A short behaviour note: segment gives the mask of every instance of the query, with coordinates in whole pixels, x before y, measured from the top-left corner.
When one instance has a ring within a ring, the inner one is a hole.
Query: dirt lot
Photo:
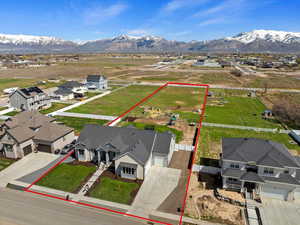
[[[217,200],[214,196],[212,187],[218,186],[214,178],[210,175],[206,175],[202,176],[200,183],[197,173],[193,173],[191,177],[186,207],[185,211],[185,215],[193,218],[207,220],[213,222],[234,225],[244,225],[240,212],[241,208],[237,206],[232,205],[228,203]],[[243,197],[239,193],[221,190],[220,193],[223,195],[239,201],[244,201]]]

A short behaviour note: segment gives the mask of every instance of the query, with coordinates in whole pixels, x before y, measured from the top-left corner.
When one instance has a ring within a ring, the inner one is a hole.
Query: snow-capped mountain
[[[53,37],[41,36],[23,35],[22,34],[16,35],[12,35],[0,34],[0,43],[3,44],[14,44],[18,45],[23,44],[39,44],[44,45],[55,44],[57,45],[62,44],[66,44],[64,43],[68,42],[61,39]]]
[[[75,53],[86,53],[109,52],[263,52],[286,53],[300,53],[300,33],[287,32],[283,31],[263,30],[253,30],[255,31],[241,33],[235,36],[215,40],[205,41],[198,41],[184,42],[172,40],[167,40],[161,37],[153,36],[139,36],[121,35],[116,37],[103,39],[92,41],[77,42],[64,40],[59,38],[43,36],[21,35],[14,35],[0,34],[0,53]]]
[[[253,30],[255,31],[241,33],[233,37],[225,38],[228,40],[234,40],[239,41],[245,44],[248,44],[253,42],[257,40],[263,40],[271,42],[281,42],[287,44],[289,44],[295,42],[300,42],[300,31],[299,33],[293,32],[277,31],[271,30]]]

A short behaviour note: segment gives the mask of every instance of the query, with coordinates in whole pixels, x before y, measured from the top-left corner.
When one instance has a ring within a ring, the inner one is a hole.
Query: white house
[[[124,178],[131,179],[144,179],[150,167],[155,166],[168,167],[175,147],[175,139],[174,135],[168,132],[160,133],[150,130],[139,130],[134,128],[122,127],[106,127],[93,124],[85,126],[77,141],[76,148],[76,156],[79,161],[91,161],[99,165],[102,164],[111,164],[114,166],[116,174]]]

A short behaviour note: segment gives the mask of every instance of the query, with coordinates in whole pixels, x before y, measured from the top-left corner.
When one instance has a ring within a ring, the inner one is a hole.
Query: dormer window
[[[273,175],[274,174],[274,170],[271,168],[264,168],[264,174]]]
[[[237,169],[239,169],[239,167],[240,169],[239,164],[235,163],[231,163],[230,166],[230,168]]]

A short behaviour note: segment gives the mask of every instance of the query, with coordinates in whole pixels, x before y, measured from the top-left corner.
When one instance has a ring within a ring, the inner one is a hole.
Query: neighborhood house
[[[49,96],[43,92],[40,88],[36,87],[29,87],[31,88],[26,88],[18,89],[9,96],[9,98],[10,106],[16,109],[24,111],[41,110],[39,109],[51,107],[51,100]]]
[[[83,97],[84,95],[87,91],[87,89],[85,85],[80,83],[76,81],[68,81],[61,85],[60,85],[56,91],[54,91],[54,95],[53,98],[57,100],[70,100],[77,97]]]
[[[54,123],[55,119],[47,116],[43,115],[36,111],[25,111],[20,113],[15,116],[8,119],[0,124],[0,156],[11,158],[21,158],[34,151],[39,151],[43,152],[54,153],[58,149],[62,149],[66,145],[71,143],[75,138],[73,129],[65,126]]]
[[[245,192],[256,195],[283,200],[290,200],[300,199],[300,158],[291,155],[287,148],[283,145],[273,141],[251,138],[222,138],[222,146],[221,163],[222,169],[221,173],[223,181],[223,188]]]
[[[151,130],[139,130],[135,128],[123,127],[106,127],[92,124],[90,125],[86,125],[79,137],[76,144],[76,156],[79,161],[86,161],[93,162],[99,165],[113,165],[115,169],[115,173],[123,178],[132,179],[144,179],[150,167],[155,166],[168,167],[175,147],[175,136],[169,132],[161,133]]]
[[[104,90],[108,88],[108,81],[106,77],[102,75],[88,75],[86,81],[86,85],[88,89],[93,90]]]

